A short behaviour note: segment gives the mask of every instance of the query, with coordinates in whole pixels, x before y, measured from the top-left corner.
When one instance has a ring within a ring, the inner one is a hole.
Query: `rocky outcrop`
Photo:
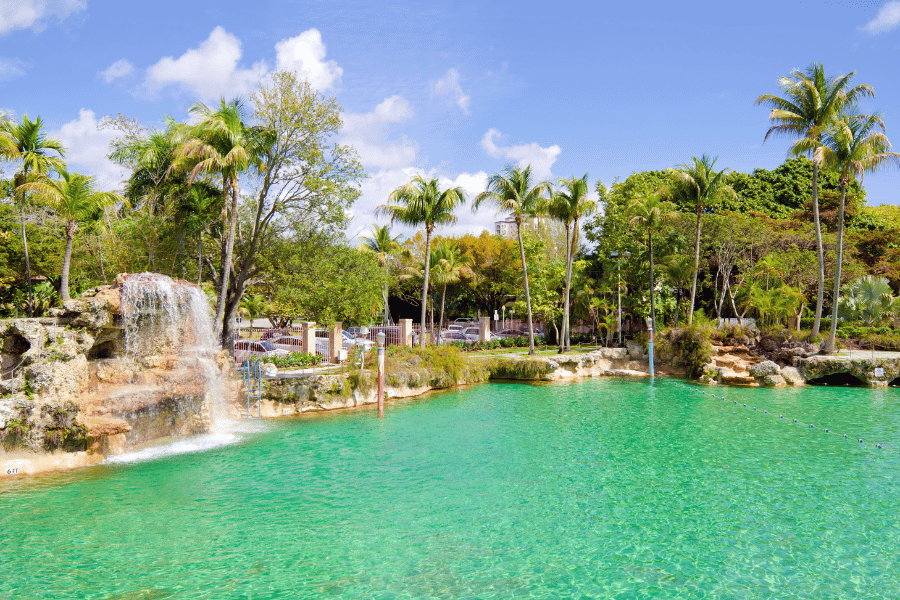
[[[807,382],[814,381],[837,375],[853,378],[862,384],[871,387],[886,387],[895,379],[900,377],[900,355],[892,356],[867,357],[863,352],[858,356],[836,355],[819,355],[798,359],[798,370]]]

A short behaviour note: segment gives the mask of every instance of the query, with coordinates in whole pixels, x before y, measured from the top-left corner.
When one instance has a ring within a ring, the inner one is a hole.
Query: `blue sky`
[[[856,71],[854,82],[872,84],[878,96],[862,108],[882,111],[889,135],[900,145],[900,79],[896,76],[900,43],[900,1],[705,3],[458,2],[450,1],[390,3],[319,1],[125,3],[93,0],[22,0],[0,3],[0,108],[13,115],[43,116],[48,129],[67,144],[70,166],[96,175],[104,187],[113,188],[122,176],[103,158],[113,132],[96,130],[102,116],[121,113],[147,126],[159,125],[164,114],[185,120],[191,102],[247,94],[259,79],[276,68],[295,68],[324,93],[335,96],[346,112],[342,140],[357,147],[368,175],[347,237],[371,226],[373,209],[417,171],[478,193],[486,176],[510,162],[531,163],[539,176],[555,178],[586,173],[608,184],[637,170],[667,168],[704,153],[719,157],[718,166],[744,171],[776,167],[786,156],[789,140],[763,141],[768,111],[753,102],[762,93],[778,93],[777,78],[817,60],[830,75]],[[895,170],[866,176],[869,204],[900,203],[900,174]],[[466,208],[454,233],[490,226],[495,216],[487,208],[474,215]]]

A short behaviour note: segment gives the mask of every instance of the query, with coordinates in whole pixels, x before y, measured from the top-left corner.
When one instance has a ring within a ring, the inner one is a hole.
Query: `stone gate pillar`
[[[301,351],[310,354],[315,354],[315,322],[301,322]]]
[[[491,320],[490,316],[479,317],[479,342],[486,342],[490,341],[490,336],[491,332],[490,330],[491,326],[490,324]]]
[[[399,319],[399,344],[404,346],[411,347],[412,345],[412,319]]]
[[[341,322],[335,322],[328,332],[329,345],[328,358],[328,362],[335,363],[339,362],[339,354],[343,347],[342,324]]]

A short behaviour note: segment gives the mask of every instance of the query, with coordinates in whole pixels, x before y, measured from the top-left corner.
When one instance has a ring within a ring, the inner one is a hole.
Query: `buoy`
[[[811,427],[809,428],[813,428],[816,426],[813,424],[808,425]]]
[[[766,414],[768,414],[768,411],[766,410],[763,412]]]
[[[784,416],[782,415],[779,416],[781,417],[779,418],[784,419]]]
[[[844,438],[848,438],[849,437],[848,434],[844,434],[843,436]]]
[[[798,420],[796,419],[793,420],[794,423],[798,423]]]
[[[861,437],[858,441],[859,443],[863,443],[863,439]]]
[[[829,429],[825,429],[825,433],[829,433]]]
[[[880,449],[882,448],[882,445],[880,444],[876,444],[876,447]]]

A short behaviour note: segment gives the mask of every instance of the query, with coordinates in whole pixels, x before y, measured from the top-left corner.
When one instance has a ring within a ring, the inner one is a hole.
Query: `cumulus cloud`
[[[107,83],[111,83],[114,80],[131,74],[134,70],[133,66],[127,59],[121,59],[111,64],[106,70],[100,72],[99,74]]]
[[[115,131],[98,129],[98,120],[94,112],[88,109],[81,109],[78,118],[66,123],[58,130],[50,132],[51,136],[60,140],[66,149],[66,161],[70,169],[96,177],[97,188],[105,190],[121,189],[121,183],[127,176],[127,170],[111,162],[107,157],[110,142],[121,134]]]
[[[431,89],[431,93],[432,97],[442,97],[455,104],[466,114],[469,114],[470,97],[464,93],[459,82],[459,72],[454,68],[450,68],[443,78],[432,84]]]
[[[391,126],[409,120],[414,114],[412,106],[403,96],[395,95],[385,99],[370,112],[361,114],[345,114],[344,119],[344,127],[342,131],[342,142],[353,146],[357,151],[364,166],[371,169],[396,169],[413,165],[418,151],[418,144],[404,136],[388,139]]]
[[[271,73],[266,60],[261,60],[246,68],[239,65],[243,54],[241,40],[218,25],[211,33],[208,38],[195,48],[191,48],[179,57],[166,56],[147,69],[145,84],[150,90],[158,90],[170,86],[176,86],[207,100],[225,96],[246,95]],[[299,77],[307,79],[313,88],[320,91],[335,87],[342,74],[342,70],[334,60],[325,60],[326,48],[317,29],[310,29],[295,37],[282,40],[275,45],[275,69],[296,71]],[[131,66],[125,61],[119,61],[104,72],[104,76],[112,69],[110,76],[117,77],[114,67]]]
[[[296,71],[301,78],[307,79],[312,87],[317,90],[324,90],[333,87],[339,80],[343,71],[334,60],[325,61],[326,48],[322,41],[320,32],[316,29],[310,29],[295,37],[282,40],[275,45],[276,55],[276,71]]]
[[[561,152],[561,147],[555,145],[545,148],[536,143],[507,146],[497,146],[497,140],[502,134],[494,128],[488,130],[481,140],[481,147],[493,158],[502,158],[513,161],[521,168],[531,165],[533,176],[538,180],[550,179],[552,166]]]
[[[248,93],[261,77],[267,73],[266,64],[261,61],[246,69],[238,68],[238,62],[242,56],[241,41],[221,27],[216,27],[207,39],[197,47],[190,49],[178,58],[166,57],[162,59],[148,69],[146,83],[150,89],[159,89],[169,85],[178,85],[206,99],[214,99],[224,95],[231,96]]]
[[[45,28],[49,19],[55,18],[61,21],[75,13],[85,9],[87,5],[87,0],[4,0],[0,5],[0,36],[16,29],[31,29],[39,31]]]
[[[11,79],[22,76],[26,73],[25,72],[21,61],[17,59],[0,58],[0,81]]]
[[[873,35],[890,31],[896,28],[900,22],[900,1],[890,1],[883,5],[874,19],[861,27],[865,31]]]

